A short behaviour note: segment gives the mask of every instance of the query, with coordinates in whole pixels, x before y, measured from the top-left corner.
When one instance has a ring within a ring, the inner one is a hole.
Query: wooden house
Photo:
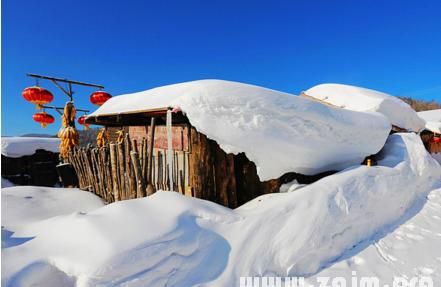
[[[137,93],[112,98],[86,119],[86,123],[103,126],[108,144],[100,148],[81,148],[72,152],[69,159],[78,175],[80,187],[89,189],[109,202],[149,195],[156,190],[174,190],[185,195],[209,200],[233,208],[263,194],[278,192],[281,185],[296,180],[301,184],[310,183],[336,171],[362,162],[365,157],[378,151],[382,148],[390,129],[384,118],[375,115],[359,114],[333,108],[284,93],[246,84],[217,80],[203,80],[161,87]],[[308,129],[313,129],[313,141],[304,136]],[[331,142],[337,132],[336,143]]]
[[[233,154],[225,152],[216,141],[210,139],[193,127],[186,116],[180,111],[171,112],[171,107],[162,109],[146,110],[131,113],[89,117],[86,123],[104,126],[106,135],[110,143],[117,143],[122,134],[137,146],[137,150],[141,153],[143,149],[149,150],[153,137],[153,148],[150,180],[155,190],[175,190],[185,195],[209,200],[233,208],[263,194],[277,192],[282,184],[287,183],[295,179],[300,183],[310,183],[334,172],[332,171],[326,172],[311,176],[291,172],[282,175],[278,178],[266,181],[260,181],[255,164],[246,157],[245,153]],[[167,115],[172,114],[170,131],[172,140],[171,150],[168,145]],[[168,153],[173,152],[172,184],[169,179],[169,160]],[[145,182],[149,181],[147,174]]]

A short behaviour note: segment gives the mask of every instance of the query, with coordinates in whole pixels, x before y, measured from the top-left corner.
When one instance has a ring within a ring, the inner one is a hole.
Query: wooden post
[[[151,195],[156,191],[152,182],[153,178],[152,178],[153,158],[154,141],[155,133],[155,119],[153,116],[151,119],[150,130],[150,134],[148,148],[148,157],[147,178],[147,195]]]
[[[171,110],[167,110],[166,120],[167,134],[167,142],[168,146],[167,157],[168,175],[169,183],[169,190],[172,191],[174,190],[173,173],[173,165],[174,167],[173,160],[173,148],[172,137],[173,139],[172,130],[172,112]]]
[[[126,194],[126,186],[125,182],[126,182],[125,168],[124,155],[124,150],[123,145],[124,144],[120,143],[118,145],[117,143],[118,159],[119,168],[120,188],[120,199],[122,200],[127,199]]]
[[[126,175],[128,182],[128,198],[133,199],[131,198],[136,198],[136,181],[133,167],[131,163],[131,158],[130,154],[131,148],[131,143],[130,138],[128,133],[127,132],[125,139],[125,149],[126,169]]]
[[[112,174],[113,188],[113,193],[114,201],[118,201],[120,200],[119,191],[118,174],[117,167],[118,169],[117,160],[117,149],[115,144],[110,144],[110,157]]]
[[[144,179],[142,176],[142,171],[140,163],[139,156],[137,152],[132,151],[131,154],[130,152],[132,162],[134,169],[137,185],[137,198],[140,198],[146,196],[145,191],[145,184]]]

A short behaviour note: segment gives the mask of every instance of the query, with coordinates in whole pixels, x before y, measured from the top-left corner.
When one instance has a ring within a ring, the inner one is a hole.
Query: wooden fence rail
[[[181,151],[173,151],[173,166],[170,170],[167,160],[167,150],[153,149],[144,137],[140,143],[135,140],[131,141],[127,133],[121,143],[112,143],[100,148],[89,146],[72,150],[69,155],[69,161],[73,166],[77,174],[79,181],[79,185],[81,189],[86,189],[103,198],[108,203],[116,201],[144,197],[153,193],[158,189],[167,190],[174,190],[184,194],[189,183],[188,162],[188,153]],[[169,170],[173,171],[171,175],[173,178],[173,188],[170,187]]]

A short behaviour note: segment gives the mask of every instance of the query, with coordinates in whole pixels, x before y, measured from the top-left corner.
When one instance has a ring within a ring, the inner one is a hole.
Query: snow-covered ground
[[[52,152],[57,153],[59,152],[60,139],[56,138],[27,137],[1,137],[1,154],[8,157],[19,157],[34,154],[37,149],[41,149]]]
[[[173,192],[158,192],[151,197],[114,203],[102,207],[99,200],[78,190],[70,190],[72,197],[63,197],[64,189],[47,189],[36,191],[34,187],[8,188],[2,189],[3,205],[8,207],[3,213],[2,230],[8,234],[2,237],[2,282],[4,286],[29,286],[39,283],[43,286],[222,286],[238,286],[239,276],[308,276],[307,280],[313,280],[316,275],[335,275],[350,276],[353,270],[361,274],[376,275],[387,282],[394,275],[424,274],[433,276],[436,287],[441,281],[435,273],[441,271],[440,249],[434,249],[441,244],[441,190],[434,190],[441,182],[441,167],[425,150],[418,136],[413,134],[397,134],[389,137],[380,159],[378,167],[355,166],[294,191],[262,196],[234,210],[227,209],[214,203],[184,196]],[[38,197],[38,204],[28,204],[34,197]]]
[[[382,283],[392,286],[393,276],[409,278],[416,276],[420,277],[431,276],[435,286],[440,286],[441,280],[441,189],[436,189],[429,193],[426,201],[416,203],[412,211],[392,228],[388,229],[353,249],[343,254],[338,262],[316,275],[319,276],[336,277],[343,276],[350,282],[354,270],[358,276],[375,276],[382,279]],[[312,277],[309,282],[314,282]]]
[[[101,116],[170,107],[181,109],[187,116],[192,125],[209,138],[215,140],[227,154],[244,152],[250,160],[256,164],[258,175],[262,181],[277,178],[288,172],[296,172],[310,175],[331,170],[339,170],[361,163],[365,157],[376,153],[382,148],[391,129],[390,122],[383,115],[373,112],[358,112],[330,107],[307,99],[257,86],[223,80],[199,80],[160,87],[137,93],[113,97],[88,117]]]
[[[425,125],[425,121],[419,117],[415,111],[406,103],[398,98],[385,93],[369,89],[354,86],[338,84],[321,84],[311,88],[304,92],[308,96],[315,98],[333,105],[346,109],[356,111],[365,111],[378,112],[384,114],[390,121],[394,125],[408,130],[417,132],[423,129]]]

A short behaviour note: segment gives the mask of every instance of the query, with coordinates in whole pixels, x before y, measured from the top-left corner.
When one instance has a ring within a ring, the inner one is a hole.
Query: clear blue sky
[[[255,84],[295,94],[317,84],[327,82],[352,84],[380,90],[396,95],[410,96],[422,99],[441,101],[441,1],[210,1],[156,1],[16,0],[2,0],[2,135],[20,135],[26,133],[56,133],[61,124],[59,120],[45,131],[31,119],[36,108],[21,97],[22,89],[35,83],[24,75],[28,72],[58,76],[101,84],[114,95],[138,91],[171,83],[208,78],[226,79]],[[88,100],[91,89],[77,89],[75,100],[78,107],[94,109]],[[63,105],[66,99],[49,81],[40,83],[55,94],[55,104]]]

